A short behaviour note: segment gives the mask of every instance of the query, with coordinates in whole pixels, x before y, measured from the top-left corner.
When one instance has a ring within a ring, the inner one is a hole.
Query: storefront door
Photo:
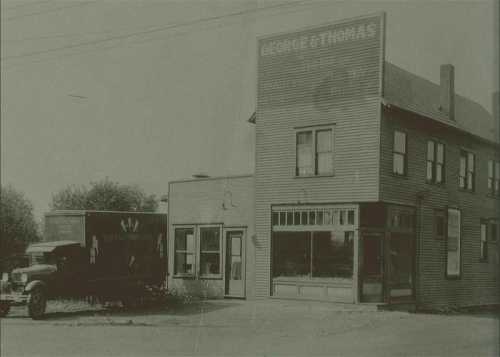
[[[228,230],[225,237],[226,241],[225,278],[225,295],[229,297],[245,297],[245,275],[244,252],[244,230]]]
[[[390,238],[388,260],[388,273],[389,277],[388,282],[389,297],[391,301],[410,298],[413,298],[414,278],[414,236],[410,234],[398,233],[392,232]]]
[[[362,237],[362,259],[361,282],[361,302],[383,302],[383,280],[384,276],[383,253],[384,235],[380,233],[365,233]]]

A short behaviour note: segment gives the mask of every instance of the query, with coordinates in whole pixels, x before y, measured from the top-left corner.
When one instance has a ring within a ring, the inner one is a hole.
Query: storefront
[[[272,206],[272,297],[289,297],[351,302],[356,302],[356,290],[355,277],[357,272],[354,253],[357,246],[357,205],[323,205],[319,206]]]

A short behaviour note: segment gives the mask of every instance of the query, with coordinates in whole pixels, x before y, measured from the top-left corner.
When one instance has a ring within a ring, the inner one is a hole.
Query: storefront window
[[[221,272],[220,268],[221,246],[220,231],[219,227],[200,227],[200,275],[204,276],[209,275],[217,275]]]
[[[354,231],[338,231],[340,232],[325,231],[315,232],[273,232],[273,277],[278,278],[296,278],[300,279],[323,278],[343,278],[352,279],[353,269],[353,251]]]
[[[175,255],[174,274],[185,274],[194,275],[195,269],[195,257],[194,228],[176,228],[175,231]]]

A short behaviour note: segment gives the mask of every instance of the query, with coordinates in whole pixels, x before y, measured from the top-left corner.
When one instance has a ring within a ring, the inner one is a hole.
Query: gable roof
[[[490,141],[497,142],[495,124],[492,115],[480,104],[460,95],[455,94],[455,111],[454,120],[450,119],[447,113],[440,109],[440,85],[418,76],[399,67],[388,62],[385,62],[384,73],[384,93],[383,98],[384,102],[415,113],[427,117]]]

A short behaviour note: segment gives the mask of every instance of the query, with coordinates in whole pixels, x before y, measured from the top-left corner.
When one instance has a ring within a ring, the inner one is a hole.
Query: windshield
[[[34,253],[30,253],[29,258],[30,256],[30,266],[43,264],[52,265],[56,265],[56,261],[55,257],[52,253],[36,252],[32,252]]]

